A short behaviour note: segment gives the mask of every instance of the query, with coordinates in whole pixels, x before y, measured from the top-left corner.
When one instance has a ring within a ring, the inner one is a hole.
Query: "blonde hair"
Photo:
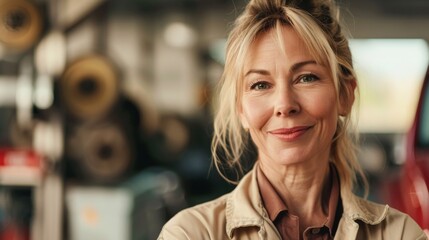
[[[225,68],[220,82],[217,103],[217,110],[214,122],[214,134],[212,142],[212,151],[214,163],[219,173],[229,182],[236,182],[226,177],[223,172],[224,168],[234,169],[241,176],[244,172],[242,162],[242,157],[251,144],[248,133],[242,128],[238,111],[240,107],[242,86],[244,61],[253,42],[260,34],[274,28],[277,30],[277,35],[280,40],[281,25],[289,25],[296,31],[317,61],[329,67],[336,87],[338,100],[348,100],[354,97],[354,93],[347,86],[347,81],[357,81],[353,67],[351,54],[347,40],[341,30],[337,6],[330,0],[250,0],[244,11],[237,19],[227,41]],[[365,176],[356,156],[357,134],[350,130],[350,112],[344,116],[338,117],[337,129],[331,147],[331,159],[338,171],[341,183],[342,192],[351,193],[357,178],[356,172],[362,178],[367,190],[367,185]],[[339,105],[341,101],[337,101]]]

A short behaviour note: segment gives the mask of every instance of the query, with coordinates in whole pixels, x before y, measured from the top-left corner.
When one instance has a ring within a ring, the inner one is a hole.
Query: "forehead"
[[[302,60],[315,59],[310,53],[304,42],[294,29],[291,26],[283,25],[276,28],[271,28],[270,30],[260,33],[250,45],[244,66],[244,71],[256,65],[262,64],[273,63],[277,62],[280,58],[290,60]]]

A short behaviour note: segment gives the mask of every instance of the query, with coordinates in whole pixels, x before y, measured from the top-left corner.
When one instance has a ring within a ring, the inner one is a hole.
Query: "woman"
[[[241,159],[249,144],[256,146],[258,157],[252,170],[242,178],[235,190],[217,199],[180,212],[167,223],[160,234],[159,239],[364,239],[426,239],[424,233],[412,219],[388,206],[375,204],[353,195],[352,189],[357,173],[364,178],[354,151],[353,139],[347,130],[357,84],[347,40],[342,33],[338,22],[336,9],[331,0],[252,0],[237,20],[228,40],[225,68],[221,84],[212,150],[217,170],[223,169],[222,161],[234,169],[241,170]]]

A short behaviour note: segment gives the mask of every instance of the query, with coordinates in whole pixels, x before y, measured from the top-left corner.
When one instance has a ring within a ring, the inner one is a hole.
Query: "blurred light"
[[[362,40],[352,39],[350,43],[351,48],[355,62],[359,68],[361,67],[372,72],[377,73],[382,75],[387,74],[387,77],[394,77],[394,80],[402,80],[407,79],[421,81],[422,79],[417,78],[424,76],[428,63],[428,47],[426,41],[421,39],[372,39]]]
[[[65,66],[66,60],[66,41],[64,35],[58,31],[54,31],[49,33],[46,37],[42,39],[40,43],[37,47],[35,55],[35,62],[37,71],[41,74],[49,75],[54,76],[60,75],[63,71]]]
[[[406,157],[406,143],[407,145],[406,139],[407,141],[406,137],[400,136],[397,135],[394,139],[394,142],[393,147],[394,145],[393,152],[394,156],[392,160],[396,165],[401,165],[405,163]]]
[[[164,34],[164,38],[167,44],[173,47],[182,48],[186,48],[191,47],[196,44],[197,40],[197,33],[189,26],[183,23],[179,22],[173,22],[166,27]]]
[[[95,227],[99,222],[99,215],[97,211],[93,208],[90,206],[88,206],[82,210],[82,219],[84,219],[85,224],[91,226],[91,227]]]
[[[20,74],[17,79],[16,94],[16,98],[17,120],[19,127],[28,127],[31,125],[32,117],[33,92],[33,88],[32,79],[33,69],[31,63],[31,61],[27,58],[25,58],[20,67]]]
[[[352,39],[350,43],[355,68],[357,75],[360,90],[360,94],[359,110],[353,114],[358,114],[359,130],[362,132],[393,132],[402,133],[408,130],[414,117],[420,89],[429,61],[429,51],[426,41],[419,39]]]
[[[36,78],[34,93],[34,102],[37,107],[41,109],[46,109],[50,107],[53,103],[54,99],[53,92],[53,87],[52,78],[46,75],[39,75],[37,79]]]
[[[63,154],[63,148],[64,144],[63,140],[64,138],[62,130],[62,125],[59,119],[55,119],[48,123],[40,121],[36,123],[34,127],[33,140],[33,146],[36,151],[47,158],[51,161],[59,161]]]

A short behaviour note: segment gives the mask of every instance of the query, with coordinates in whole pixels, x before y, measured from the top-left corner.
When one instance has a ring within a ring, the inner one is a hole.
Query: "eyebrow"
[[[307,61],[299,62],[294,64],[290,69],[290,72],[294,72],[301,68],[302,67],[306,65],[313,64],[317,65],[317,62],[314,60],[309,60]]]
[[[264,75],[268,75],[270,74],[269,71],[265,70],[257,69],[251,69],[244,75],[247,76],[251,74],[257,74]]]
[[[306,65],[312,64],[316,64],[317,66],[317,62],[314,60],[309,60],[305,61],[296,63],[290,68],[290,72],[294,72],[301,68],[302,67]],[[260,69],[250,69],[245,75],[245,77],[251,74],[269,75],[270,75],[269,71]]]

